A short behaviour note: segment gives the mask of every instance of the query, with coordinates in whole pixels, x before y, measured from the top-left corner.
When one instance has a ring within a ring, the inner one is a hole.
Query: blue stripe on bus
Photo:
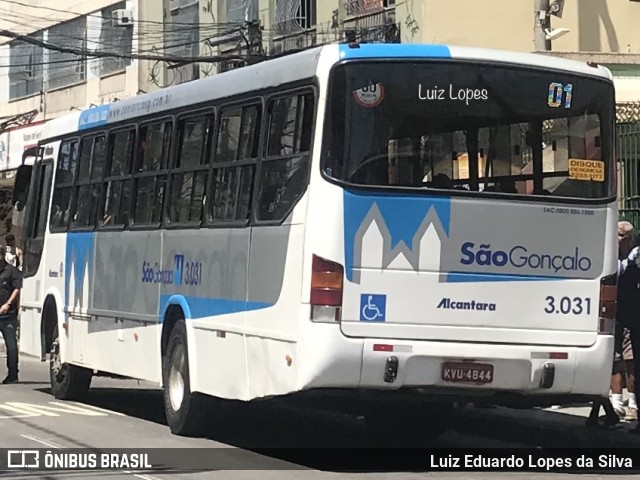
[[[162,295],[160,301],[160,309],[159,311],[161,320],[165,317],[166,309],[171,305],[179,305],[183,310],[186,319],[196,319],[227,314],[246,312],[272,307],[272,304],[264,302],[254,302],[242,300],[236,300],[177,295],[172,294],[170,295]]]
[[[358,48],[353,48],[346,44],[340,44],[340,59],[379,58],[451,58],[451,53],[448,47],[443,45],[419,44],[360,44]]]
[[[492,274],[480,274],[465,272],[451,272],[446,275],[446,283],[474,283],[479,282],[519,282],[542,281],[549,281],[568,280],[568,277],[559,277],[526,275]]]
[[[66,240],[65,263],[64,261],[65,274],[64,278],[65,284],[64,298],[66,307],[70,305],[70,299],[82,299],[84,285],[85,271],[89,278],[88,281],[89,289],[92,289],[92,283],[96,236],[95,232],[74,232],[67,235]],[[74,281],[74,291],[70,292],[70,287],[72,272]]]

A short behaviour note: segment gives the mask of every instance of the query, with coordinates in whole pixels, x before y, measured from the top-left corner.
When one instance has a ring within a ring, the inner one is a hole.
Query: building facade
[[[301,48],[344,40],[347,34],[361,42],[418,42],[454,44],[534,52],[534,0],[472,2],[465,0],[88,0],[60,0],[56,3],[45,0],[3,2],[0,8],[0,28],[34,39],[32,44],[6,37],[0,49],[4,65],[0,69],[0,119],[36,111],[33,121],[47,120],[73,110],[129,97],[144,92],[189,81]],[[621,101],[637,100],[636,64],[640,51],[640,31],[633,22],[640,14],[640,2],[635,0],[570,0],[552,20],[551,29],[568,29],[567,33],[550,42],[549,49],[555,54],[587,57],[602,53],[606,63],[613,62],[620,79],[619,93]],[[179,58],[193,59],[198,57],[207,59],[199,63],[170,61]],[[43,48],[42,43],[66,48],[60,51]],[[83,52],[97,52],[98,57],[82,56]],[[211,58],[221,56],[221,61]]]
[[[27,35],[28,41],[7,36],[0,39],[0,126],[0,172],[16,168],[22,160],[21,152],[41,139],[43,122],[71,111],[120,100],[153,90],[179,84],[315,45],[343,41],[347,38],[362,42],[408,43],[415,42],[463,45],[531,52],[536,50],[536,7],[545,3],[560,7],[545,26],[544,53],[606,64],[614,72],[618,99],[625,113],[620,123],[634,123],[640,118],[640,31],[635,21],[640,15],[640,0],[486,0],[479,2],[468,0],[69,0],[8,0],[0,3],[0,28],[12,35]],[[630,168],[640,165],[631,146],[625,155],[631,159]],[[635,145],[635,132],[627,145]]]

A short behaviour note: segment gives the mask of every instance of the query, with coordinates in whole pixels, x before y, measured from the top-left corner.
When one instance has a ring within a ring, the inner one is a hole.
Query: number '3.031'
[[[547,314],[573,314],[578,315],[585,314],[589,315],[591,312],[591,299],[584,297],[562,297],[560,298],[552,296],[547,296],[545,300],[546,302],[546,306],[544,310]]]

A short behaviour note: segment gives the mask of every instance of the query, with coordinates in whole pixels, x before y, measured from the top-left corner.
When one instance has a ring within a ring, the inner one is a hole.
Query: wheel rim
[[[182,345],[178,345],[174,350],[171,359],[171,365],[169,375],[169,396],[172,407],[174,411],[178,411],[182,405],[184,396],[185,382],[184,378],[185,350]]]
[[[57,337],[52,345],[51,360],[51,370],[52,378],[55,383],[60,383],[64,381],[65,371],[61,362],[60,355],[59,343],[59,339]]]

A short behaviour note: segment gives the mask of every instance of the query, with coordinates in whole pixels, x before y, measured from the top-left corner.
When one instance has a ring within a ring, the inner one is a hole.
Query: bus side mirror
[[[15,179],[12,201],[14,208],[18,211],[22,211],[26,203],[28,193],[32,174],[33,166],[21,165],[17,171]]]

